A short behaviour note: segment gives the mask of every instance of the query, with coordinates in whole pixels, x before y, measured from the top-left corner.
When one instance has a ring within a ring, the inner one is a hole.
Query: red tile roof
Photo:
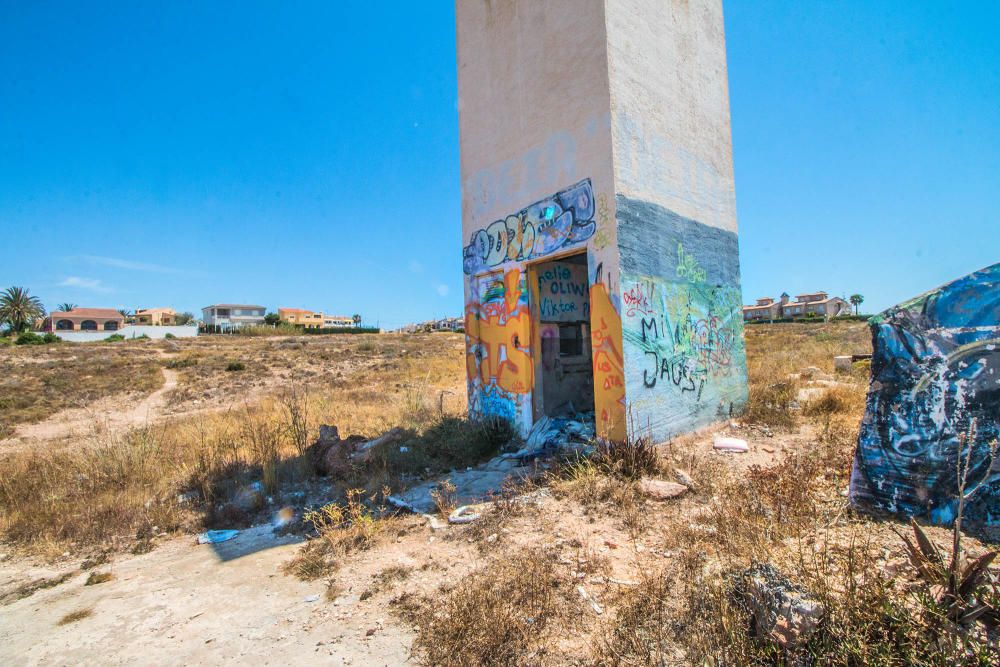
[[[70,312],[54,311],[50,313],[50,317],[54,319],[61,318],[82,318],[105,319],[125,319],[117,310],[108,308],[75,308]]]

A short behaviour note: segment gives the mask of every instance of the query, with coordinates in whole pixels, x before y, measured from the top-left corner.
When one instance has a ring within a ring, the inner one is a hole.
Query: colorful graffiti
[[[591,237],[596,229],[594,220],[595,204],[590,179],[585,179],[557,193],[474,232],[468,245],[463,249],[463,266],[465,274],[472,275],[510,261],[522,261],[541,257],[563,248],[570,247]]]
[[[502,416],[515,423],[530,423],[531,407],[530,396],[534,376],[531,352],[531,323],[527,300],[526,277],[518,267],[503,273],[491,273],[472,279],[473,300],[466,308],[467,366],[470,413]]]
[[[621,348],[622,334],[622,321],[608,293],[607,287],[598,279],[590,288],[592,320],[591,339],[592,344],[595,393],[595,408],[596,432],[599,437],[615,441],[623,440],[626,434],[624,360]]]
[[[872,319],[873,351],[870,387],[856,451],[850,486],[851,503],[860,508],[917,517],[934,523],[949,525],[956,516],[959,491],[956,470],[959,459],[969,462],[964,510],[967,525],[992,526],[1000,525],[1000,462],[990,446],[1000,438],[1000,264],[996,264],[890,309]]]
[[[540,320],[554,322],[590,321],[589,283],[586,266],[581,264],[551,263],[538,271],[538,311]]]
[[[735,234],[706,226],[649,203],[618,196],[618,212],[622,275],[622,327],[626,392],[630,409],[656,439],[664,439],[732,415],[745,405],[747,392],[737,248]]]

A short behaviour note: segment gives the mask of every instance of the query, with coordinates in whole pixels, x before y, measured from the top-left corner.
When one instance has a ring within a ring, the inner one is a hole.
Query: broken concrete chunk
[[[717,436],[714,440],[713,447],[718,450],[723,451],[741,453],[747,452],[749,449],[747,441],[739,438],[721,436]]]
[[[656,500],[669,500],[683,495],[688,489],[688,487],[679,483],[662,480],[647,478],[642,478],[639,483],[639,487],[642,492],[648,496]]]
[[[734,589],[735,600],[748,611],[751,617],[751,629],[755,637],[772,641],[786,650],[803,646],[816,630],[825,613],[824,606],[806,590],[794,584],[768,563],[756,563],[738,576]]]
[[[853,358],[849,355],[844,356],[834,356],[834,367],[836,372],[846,373],[850,373],[853,367]]]

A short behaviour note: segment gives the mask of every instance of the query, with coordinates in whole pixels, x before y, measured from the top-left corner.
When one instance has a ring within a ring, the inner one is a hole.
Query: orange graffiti
[[[534,375],[530,349],[531,321],[526,306],[522,304],[521,273],[516,267],[504,275],[506,313],[501,313],[491,310],[477,317],[473,309],[466,313],[466,329],[469,340],[467,359],[467,377],[471,382],[478,376],[485,386],[495,377],[497,386],[509,392],[523,394],[532,391]],[[501,348],[505,354],[501,362]]]
[[[593,361],[595,380],[595,410],[597,435],[608,440],[623,440],[626,434],[625,411],[624,365],[622,351],[622,326],[620,316],[613,306],[604,283],[597,283],[590,287]]]
[[[505,293],[505,302],[508,313],[514,313],[517,309],[522,295],[520,286],[521,276],[521,272],[517,267],[505,273],[504,277]]]

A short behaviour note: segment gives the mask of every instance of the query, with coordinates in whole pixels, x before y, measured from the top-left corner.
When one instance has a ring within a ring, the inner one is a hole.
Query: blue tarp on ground
[[[888,310],[870,320],[873,334],[871,381],[852,472],[850,494],[854,507],[914,517],[932,523],[947,525],[955,519],[958,499],[957,462],[971,448],[966,503],[962,520],[971,526],[1000,526],[1000,461],[991,455],[990,445],[1000,437],[1000,264],[995,264]],[[967,437],[974,420],[976,427],[974,438]]]

